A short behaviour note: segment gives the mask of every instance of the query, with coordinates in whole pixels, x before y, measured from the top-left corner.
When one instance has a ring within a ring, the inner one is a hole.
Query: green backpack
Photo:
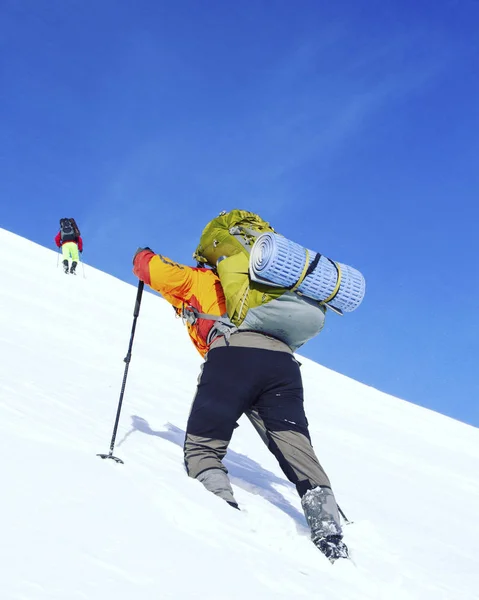
[[[249,258],[252,246],[259,235],[268,232],[277,233],[271,225],[256,214],[243,210],[235,209],[229,212],[223,212],[207,224],[202,233],[199,244],[192,257],[201,265],[207,265],[216,269],[221,282],[225,297],[228,317],[235,326],[239,327],[245,319],[248,310],[265,304],[291,290],[287,288],[272,287],[252,281],[249,276]]]

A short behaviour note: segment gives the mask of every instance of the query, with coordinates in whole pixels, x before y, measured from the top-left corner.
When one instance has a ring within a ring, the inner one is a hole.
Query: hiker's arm
[[[77,243],[79,252],[82,252],[83,250],[83,242],[81,237],[79,237]]]
[[[168,298],[171,296],[182,298],[188,297],[192,284],[192,278],[193,268],[173,262],[168,258],[162,255],[156,254],[148,248],[137,251],[133,261],[133,271],[136,276],[152,288]]]
[[[61,243],[60,245],[61,238],[61,234],[59,231],[58,233],[55,237],[55,242],[57,247],[60,247]]]

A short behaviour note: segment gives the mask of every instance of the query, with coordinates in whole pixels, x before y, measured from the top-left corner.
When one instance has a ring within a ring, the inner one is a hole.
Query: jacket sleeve
[[[81,237],[79,237],[77,242],[78,246],[78,249],[81,253],[83,250],[83,242]]]
[[[193,276],[194,268],[176,263],[162,255],[156,254],[150,250],[142,250],[135,255],[133,272],[139,279],[143,281],[153,289],[157,291],[168,301],[174,305],[177,305],[184,301],[188,301],[193,283]]]
[[[56,236],[55,235],[55,240],[56,246],[60,248],[61,244],[61,232],[58,232]]]

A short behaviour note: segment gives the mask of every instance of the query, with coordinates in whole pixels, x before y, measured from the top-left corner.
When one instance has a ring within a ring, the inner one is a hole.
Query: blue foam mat
[[[258,237],[251,251],[250,260],[250,276],[255,281],[281,287],[291,287],[297,282],[301,275],[305,266],[306,256],[306,248],[280,235],[266,232]],[[331,296],[337,284],[338,269],[341,273],[341,281],[339,290],[330,304],[344,312],[350,312],[356,309],[364,298],[365,290],[365,281],[363,276],[357,269],[341,263],[334,263],[326,257],[321,256],[317,265],[313,272],[305,278],[297,290],[308,297],[321,302]],[[308,266],[312,263],[318,253],[309,250]]]

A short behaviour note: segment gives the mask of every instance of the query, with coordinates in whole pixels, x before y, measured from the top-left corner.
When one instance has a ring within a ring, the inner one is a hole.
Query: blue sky
[[[361,270],[367,279],[367,295],[359,310],[344,317],[330,315],[323,333],[304,347],[302,353],[324,365],[374,387],[478,426],[479,296],[477,223],[479,215],[479,4],[471,0],[436,3],[421,1],[249,1],[58,0],[3,0],[0,13],[0,226],[52,248],[60,216],[75,216],[85,239],[84,261],[134,284],[130,260],[137,247],[145,245],[188,264],[204,224],[223,210],[242,208],[259,213],[286,237]]]

